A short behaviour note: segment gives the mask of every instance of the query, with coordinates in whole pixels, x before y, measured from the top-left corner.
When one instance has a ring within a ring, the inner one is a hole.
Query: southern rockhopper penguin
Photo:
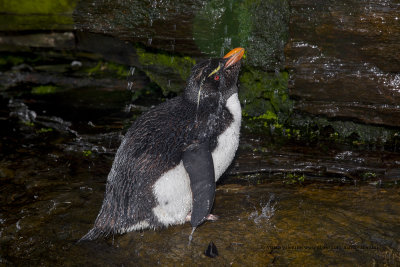
[[[104,201],[93,228],[80,240],[92,240],[102,236],[147,228],[155,228],[177,224],[181,224],[190,219],[193,230],[211,216],[210,212],[214,201],[216,182],[230,165],[238,148],[241,119],[241,108],[238,98],[237,80],[240,68],[240,61],[244,53],[244,48],[235,48],[222,58],[205,60],[193,67],[184,93],[157,106],[138,118],[127,132],[117,152],[110,172],[108,176]]]

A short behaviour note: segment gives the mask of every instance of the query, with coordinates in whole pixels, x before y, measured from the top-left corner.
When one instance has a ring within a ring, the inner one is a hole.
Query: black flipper
[[[191,216],[191,223],[192,227],[196,227],[205,221],[207,216],[210,212],[213,205],[216,187],[213,161],[208,142],[205,143],[193,145],[186,150],[183,155],[183,164],[190,177],[190,184],[192,192],[192,196],[193,204]]]

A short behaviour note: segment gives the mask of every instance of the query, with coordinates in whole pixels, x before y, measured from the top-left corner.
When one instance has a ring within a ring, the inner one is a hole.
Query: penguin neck
[[[185,101],[196,106],[197,108],[201,106],[205,107],[210,106],[217,104],[221,104],[221,102],[223,106],[226,106],[227,101],[230,97],[236,93],[238,93],[238,89],[237,85],[235,85],[230,88],[219,93],[216,93],[210,96],[205,96],[201,90],[200,88],[196,90],[188,90],[187,88],[182,96],[184,100]],[[196,91],[196,93],[192,92]]]
[[[223,110],[223,109],[226,104],[222,96],[211,96],[202,98],[200,102],[196,103],[195,102],[196,121],[201,118],[204,119],[208,118],[212,115],[214,117],[219,116],[219,115]]]

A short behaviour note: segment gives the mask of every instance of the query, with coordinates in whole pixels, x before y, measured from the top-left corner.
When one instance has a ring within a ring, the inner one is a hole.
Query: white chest
[[[153,210],[154,214],[160,222],[167,226],[171,224],[184,223],[186,216],[191,209],[192,201],[192,193],[190,187],[190,179],[188,174],[181,161],[176,167],[163,174],[153,186],[153,192],[159,204]],[[233,121],[229,127],[218,137],[218,145],[212,153],[215,173],[215,180],[217,181],[225,171],[231,163],[235,155],[239,142],[241,119],[241,107],[237,94],[233,94],[228,100],[226,106],[233,116]]]
[[[241,120],[241,108],[237,93],[234,93],[227,101],[226,106],[233,116],[233,121],[229,127],[218,137],[218,144],[212,154],[214,166],[215,174],[216,182],[226,170],[231,163],[235,155],[239,143]]]

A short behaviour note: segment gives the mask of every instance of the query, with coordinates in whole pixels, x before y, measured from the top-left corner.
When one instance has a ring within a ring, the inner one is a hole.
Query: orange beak
[[[244,54],[244,48],[241,48],[239,47],[232,50],[225,55],[224,58],[229,58],[229,59],[226,63],[224,67],[225,68],[227,68],[233,65],[239,61],[240,61]]]

